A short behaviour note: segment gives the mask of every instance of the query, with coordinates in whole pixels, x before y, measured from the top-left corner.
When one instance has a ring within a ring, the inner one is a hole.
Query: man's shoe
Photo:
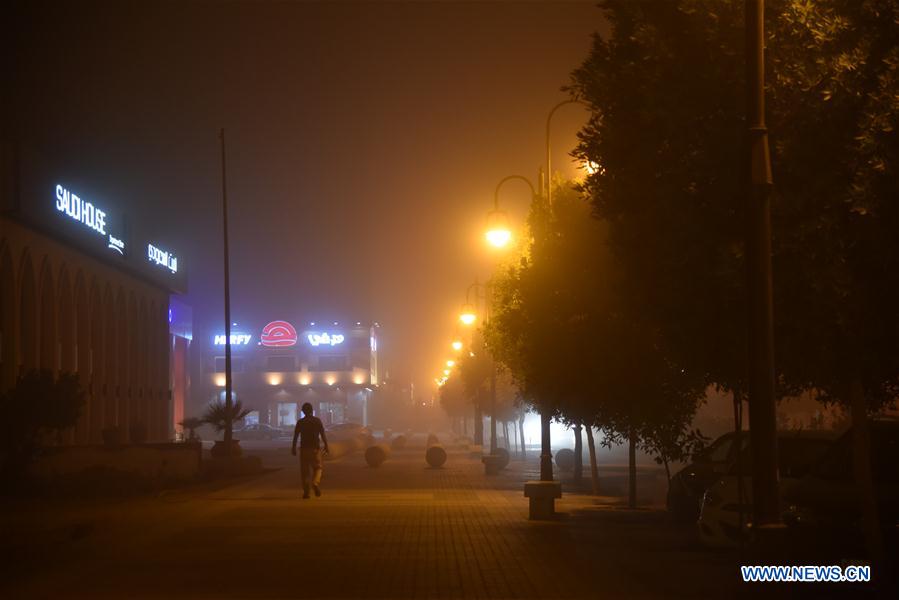
[[[319,487],[320,486],[315,485],[317,486],[313,486],[314,492],[316,497],[320,497],[321,495],[321,491]]]

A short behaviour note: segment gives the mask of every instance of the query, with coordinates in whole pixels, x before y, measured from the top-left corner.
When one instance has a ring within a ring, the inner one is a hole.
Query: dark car
[[[286,435],[283,431],[270,425],[262,423],[253,423],[233,431],[234,437],[243,440],[273,440],[278,439]]]
[[[853,465],[854,446],[853,433],[851,429],[838,439],[805,476],[791,483],[783,492],[786,509],[784,520],[798,535],[817,540],[811,545],[835,544],[844,552],[862,547],[861,506],[860,488],[855,481]],[[870,422],[871,462],[875,498],[880,524],[888,543],[895,544],[899,522],[899,419],[875,419]]]
[[[341,434],[351,435],[356,434],[367,436],[371,436],[371,430],[361,424],[349,422],[330,425],[325,431]]]
[[[677,520],[694,521],[698,518],[704,493],[710,486],[728,472],[738,455],[735,431],[720,436],[702,452],[694,456],[692,462],[672,476],[667,495],[667,509]],[[741,432],[741,445],[744,449],[748,446],[749,436],[748,432]]]

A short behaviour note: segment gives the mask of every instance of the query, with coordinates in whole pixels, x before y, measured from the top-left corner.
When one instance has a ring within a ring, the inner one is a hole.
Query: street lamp
[[[454,340],[451,344],[452,349],[456,352],[461,352],[462,348],[463,348],[463,344],[461,340]]]
[[[485,237],[488,243],[497,248],[504,248],[512,241],[512,233],[509,224],[508,216],[505,211],[496,209],[488,213],[487,222],[487,229],[485,233]]]
[[[446,366],[449,368],[451,368],[456,365],[454,360],[447,360],[446,362]]]
[[[473,307],[470,303],[465,303],[462,307],[460,314],[459,319],[464,325],[469,326],[475,322],[477,318],[475,311]]]
[[[494,191],[494,202],[493,209],[487,214],[487,229],[485,233],[485,237],[488,243],[497,248],[504,248],[508,246],[512,240],[512,234],[507,213],[499,208],[499,196],[500,190],[504,184],[511,180],[520,180],[527,184],[531,192],[532,200],[536,195],[536,191],[534,186],[529,179],[520,175],[510,175],[500,180]]]

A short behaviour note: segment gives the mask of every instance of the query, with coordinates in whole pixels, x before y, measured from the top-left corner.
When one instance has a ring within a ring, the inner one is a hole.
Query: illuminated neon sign
[[[296,330],[289,322],[283,321],[274,321],[269,323],[264,327],[260,336],[260,340],[261,345],[271,347],[281,347],[292,346],[296,344],[298,338]]]
[[[310,344],[315,347],[322,345],[329,346],[335,346],[344,342],[345,338],[344,334],[330,334],[326,332],[324,333],[311,333],[306,336]]]
[[[91,203],[83,200],[60,185],[56,185],[56,206],[57,210],[64,213],[73,219],[94,230],[102,235],[106,236],[106,213],[96,207]]]
[[[152,244],[148,244],[148,257],[149,261],[169,269],[172,273],[176,273],[178,269],[178,261],[176,256],[170,252],[164,251],[156,247]]]
[[[248,345],[252,337],[252,336],[248,334],[230,334],[230,341],[231,345]],[[226,337],[224,334],[214,335],[214,345],[221,346],[226,345]]]
[[[56,201],[55,205],[57,210],[85,226],[104,236],[108,236],[107,247],[121,255],[125,256],[125,241],[107,232],[107,213],[58,184],[55,188]]]

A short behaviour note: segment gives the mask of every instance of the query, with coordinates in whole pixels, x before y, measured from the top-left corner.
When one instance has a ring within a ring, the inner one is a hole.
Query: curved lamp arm
[[[532,197],[536,196],[536,191],[534,186],[528,178],[520,175],[509,175],[500,180],[495,189],[494,196],[494,211],[499,210],[499,193],[502,186],[507,182],[511,180],[520,180],[526,183],[531,191]]]
[[[553,107],[547,116],[546,125],[546,189],[547,205],[552,206],[552,184],[551,180],[552,176],[551,163],[551,145],[550,147],[551,121],[553,116],[558,109],[569,104],[580,104],[590,109],[590,105],[579,99],[575,98],[562,101]]]

